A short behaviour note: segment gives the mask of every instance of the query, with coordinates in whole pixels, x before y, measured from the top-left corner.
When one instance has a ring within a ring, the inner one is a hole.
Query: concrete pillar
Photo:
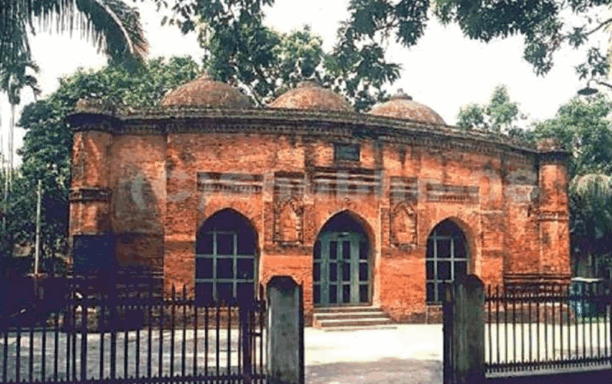
[[[267,343],[268,347],[268,371],[275,379],[287,384],[304,384],[304,332],[302,288],[290,276],[276,276],[271,279],[267,285],[268,319]]]
[[[476,275],[468,275],[452,284],[447,292],[447,301],[445,305],[445,320],[444,325],[445,329],[444,362],[445,383],[470,384],[483,383],[485,378],[485,372],[484,359],[485,355],[484,328],[484,284]]]

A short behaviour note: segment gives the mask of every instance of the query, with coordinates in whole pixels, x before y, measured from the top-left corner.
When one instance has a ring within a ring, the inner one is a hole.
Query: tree
[[[2,237],[4,250],[10,250],[17,244],[34,244],[35,192],[38,179],[43,181],[42,226],[42,254],[48,258],[66,253],[68,221],[68,194],[70,186],[70,164],[72,144],[72,133],[65,118],[74,108],[79,98],[100,98],[104,103],[123,108],[134,107],[145,108],[155,106],[168,91],[197,77],[203,69],[190,58],[172,58],[168,60],[157,59],[138,65],[135,70],[129,70],[121,66],[110,65],[96,72],[80,70],[67,78],[61,79],[59,88],[47,98],[30,104],[24,107],[19,123],[26,131],[23,147],[19,150],[23,163],[17,175],[9,207],[6,213],[8,226]]]
[[[11,113],[9,127],[8,150],[8,170],[6,179],[6,183],[10,186],[11,177],[11,173],[13,169],[14,141],[14,132],[16,108],[21,102],[21,92],[23,88],[29,87],[33,92],[36,98],[41,92],[35,76],[28,72],[29,69],[38,74],[39,69],[38,65],[31,60],[30,61],[24,53],[14,61],[0,67],[0,88],[7,93],[9,102],[11,106]]]
[[[2,59],[0,67],[9,66],[23,59],[30,60],[31,56],[28,33],[36,31],[35,25],[42,31],[64,30],[71,33],[80,30],[83,37],[87,38],[94,46],[114,60],[122,61],[127,58],[141,58],[146,54],[148,47],[139,19],[139,13],[135,8],[130,7],[120,0],[3,0],[0,4],[0,55]]]
[[[273,0],[248,0],[238,2],[234,0],[200,1],[194,4],[177,1],[172,5],[173,17],[163,19],[172,24],[177,24],[184,33],[199,30],[206,64],[214,77],[244,89],[254,98],[259,105],[263,105],[301,80],[313,80],[342,94],[359,110],[364,110],[376,102],[384,99],[386,95],[381,89],[384,84],[391,83],[399,77],[399,66],[384,62],[384,51],[379,46],[359,51],[346,47],[340,54],[323,52],[321,39],[313,34],[308,27],[289,34],[282,34],[271,30],[263,25],[263,7],[273,4]],[[155,0],[162,7],[166,2],[162,0]]]
[[[599,94],[588,98],[578,97],[574,98],[564,105],[560,107],[555,117],[536,124],[533,131],[534,139],[538,139],[551,137],[556,139],[561,145],[572,153],[569,164],[569,179],[589,173],[601,173],[612,176],[612,131],[609,119],[612,112],[612,105],[603,94]]]
[[[524,58],[531,64],[538,75],[544,75],[552,69],[554,56],[564,45],[575,48],[589,45],[584,62],[576,68],[580,78],[603,76],[609,71],[609,64],[605,53],[590,40],[596,33],[612,23],[612,18],[602,18],[603,10],[610,6],[612,0],[532,0],[528,1],[436,0],[351,0],[349,7],[350,16],[341,29],[339,51],[350,50],[366,51],[374,47],[382,47],[392,37],[403,46],[408,47],[415,45],[424,33],[431,11],[443,23],[457,23],[467,37],[485,42],[489,42],[495,39],[518,35],[524,39]]]
[[[312,34],[309,28],[289,34],[284,34],[273,31],[260,24],[255,26],[242,26],[237,34],[231,37],[220,38],[214,29],[204,25],[200,27],[200,44],[204,51],[204,64],[209,70],[212,76],[246,90],[259,106],[264,105],[289,88],[296,85],[299,80],[317,78],[321,80],[321,72],[324,56],[321,38]],[[232,39],[239,40],[228,44],[228,40]]]
[[[595,173],[576,176],[569,185],[570,196],[571,232],[575,275],[589,277],[595,277],[596,270],[601,266],[612,266],[612,244],[610,240],[612,236],[612,177],[601,173]],[[595,263],[597,266],[592,270]]]
[[[462,107],[458,115],[457,126],[463,129],[477,129],[499,133],[518,134],[523,128],[516,126],[525,120],[526,116],[520,112],[518,103],[511,101],[509,95],[506,85],[498,85],[495,88],[488,104],[484,105],[473,103]]]
[[[605,96],[601,95],[584,98],[574,98],[561,107],[554,118],[537,124],[532,132],[535,139],[554,138],[563,147],[571,152],[568,169],[569,184],[570,231],[575,273],[581,276],[592,276],[595,272],[591,265],[612,266],[612,244],[609,240],[612,236],[612,128],[610,120],[612,106]]]

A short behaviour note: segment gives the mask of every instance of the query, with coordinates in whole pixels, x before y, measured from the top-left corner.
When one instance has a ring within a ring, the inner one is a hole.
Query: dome
[[[166,107],[175,106],[192,106],[211,107],[234,108],[247,108],[251,107],[251,102],[248,97],[229,85],[212,79],[211,77],[205,74],[197,79],[176,88],[163,97],[161,101],[161,105]]]
[[[390,100],[375,107],[368,113],[372,115],[388,117],[399,119],[413,120],[421,122],[447,125],[439,114],[427,106],[414,101],[413,101],[411,97],[399,90],[397,94],[393,96]]]
[[[276,98],[273,102],[269,104],[269,108],[282,108],[293,109],[314,110],[337,111],[345,111],[349,112],[353,110],[349,103],[341,96],[312,82],[300,82],[295,89],[290,90]]]

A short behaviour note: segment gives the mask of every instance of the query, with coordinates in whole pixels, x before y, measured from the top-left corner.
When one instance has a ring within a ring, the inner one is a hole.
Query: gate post
[[[451,322],[450,355],[452,371],[450,376],[454,378],[455,382],[461,384],[470,384],[481,383],[485,380],[484,359],[484,304],[485,300],[483,283],[476,275],[468,275],[451,285],[452,308],[447,311],[452,318]]]
[[[455,368],[454,353],[455,347],[453,343],[454,337],[453,330],[454,332],[454,326],[453,321],[455,316],[453,312],[455,305],[454,291],[452,286],[448,286],[445,291],[443,306],[443,384],[453,384],[456,380],[455,375]]]
[[[268,373],[279,382],[290,384],[304,384],[304,332],[302,288],[290,276],[276,276],[269,281],[267,287],[268,314],[267,345],[268,350],[267,357]]]

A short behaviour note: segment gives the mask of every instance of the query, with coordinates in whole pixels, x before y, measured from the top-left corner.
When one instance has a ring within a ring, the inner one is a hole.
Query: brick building
[[[72,188],[70,198],[70,231],[75,262],[87,252],[108,268],[141,268],[163,278],[165,288],[186,285],[188,293],[202,299],[247,295],[274,275],[291,275],[304,287],[305,311],[310,316],[316,307],[371,303],[398,321],[423,321],[431,310],[439,307],[444,283],[466,273],[474,273],[490,284],[569,280],[569,241],[566,167],[567,153],[544,143],[537,149],[501,136],[451,128],[431,109],[401,94],[363,114],[357,113],[338,94],[307,82],[279,97],[266,108],[254,108],[247,97],[225,84],[203,77],[169,92],[158,109],[143,111],[111,111],[92,101],[83,101],[69,118],[74,131]]]

